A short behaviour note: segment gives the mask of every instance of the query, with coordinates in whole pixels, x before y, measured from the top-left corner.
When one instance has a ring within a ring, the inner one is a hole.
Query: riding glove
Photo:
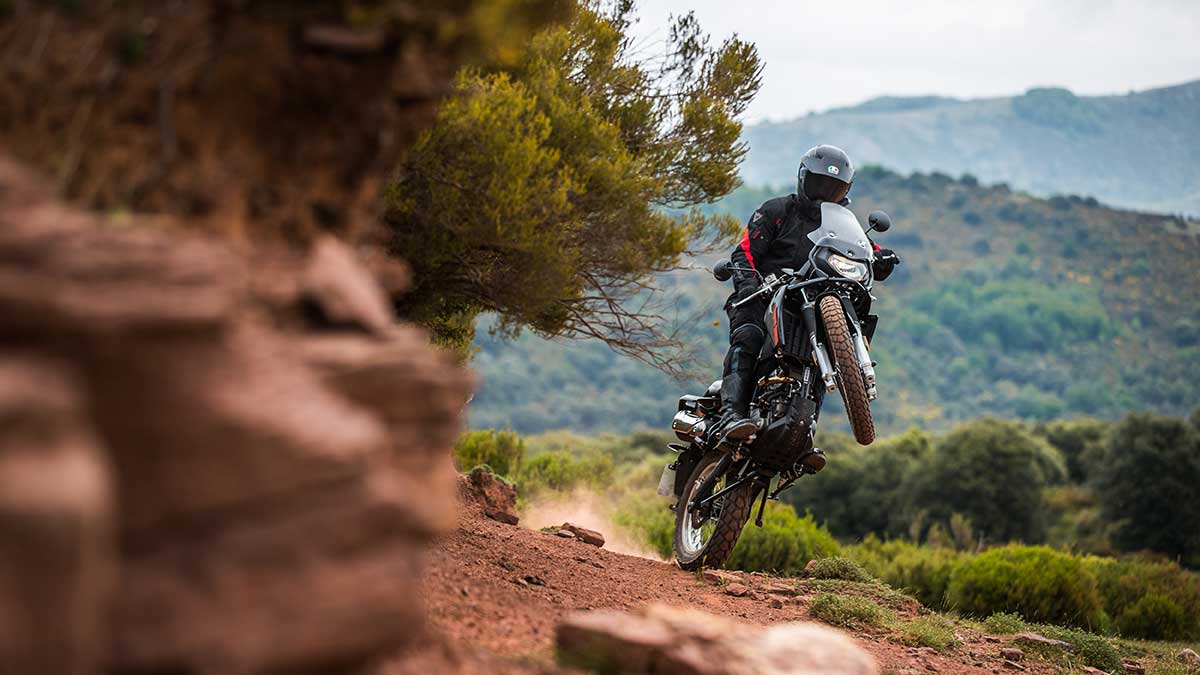
[[[875,258],[873,266],[874,277],[876,281],[881,281],[886,279],[893,271],[895,266],[900,265],[900,260],[896,253],[890,249],[879,249],[875,254]]]

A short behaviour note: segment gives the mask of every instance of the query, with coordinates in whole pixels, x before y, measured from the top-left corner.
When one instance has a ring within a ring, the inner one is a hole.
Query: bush
[[[840,554],[840,547],[827,530],[814,522],[811,516],[799,518],[792,507],[770,502],[764,515],[764,526],[759,528],[750,523],[744,528],[738,543],[727,563],[727,568],[748,571],[766,571],[788,576],[800,576],[809,560],[834,556]]]
[[[1186,639],[1189,633],[1188,620],[1182,608],[1172,600],[1161,594],[1151,594],[1143,597],[1124,611],[1117,619],[1117,629],[1122,636],[1137,638],[1174,641]]]
[[[838,556],[833,557],[816,559],[812,568],[805,570],[806,576],[815,579],[833,579],[860,582],[871,582],[875,579],[857,563],[849,558]]]
[[[862,597],[841,595],[830,593],[821,593],[809,604],[809,612],[813,617],[835,626],[850,628],[866,626],[873,627],[883,626],[893,618],[891,613],[868,599]]]
[[[539,491],[550,490],[562,491],[585,485],[598,488],[608,486],[613,480],[614,467],[611,459],[605,455],[595,454],[579,458],[566,451],[554,451],[538,455],[526,461],[520,472],[519,488],[523,495],[531,495]]]
[[[947,605],[967,614],[983,617],[999,612],[1016,612],[1028,620],[1097,629],[1107,623],[1095,576],[1076,558],[1045,547],[1032,547],[1009,545],[964,560],[955,569],[947,593]]]
[[[1200,638],[1200,575],[1183,569],[1173,562],[1155,562],[1143,560],[1119,560],[1090,557],[1085,559],[1085,565],[1096,576],[1106,612],[1115,619],[1117,628],[1123,636],[1163,640]]]
[[[913,596],[925,606],[937,609],[945,606],[945,594],[955,567],[966,555],[949,549],[920,546],[904,541],[881,542],[873,537],[868,537],[859,545],[847,549],[847,555],[861,563],[867,571],[889,585]]]
[[[800,518],[793,508],[785,505],[769,504],[764,514],[764,523],[762,528],[747,524],[730,559],[731,566],[747,571],[771,571],[790,576],[800,576],[809,560],[839,555],[840,551],[838,543],[826,529],[815,522],[810,515]]]
[[[481,430],[467,432],[460,436],[454,448],[454,455],[458,468],[462,471],[467,471],[479,465],[487,465],[498,475],[508,478],[516,477],[525,449],[525,442],[517,433],[507,430]]]

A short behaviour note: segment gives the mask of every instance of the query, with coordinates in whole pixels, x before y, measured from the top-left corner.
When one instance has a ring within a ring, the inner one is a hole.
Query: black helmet
[[[808,150],[801,160],[798,172],[797,194],[803,195],[813,201],[825,201],[838,203],[845,199],[850,189],[854,174],[854,167],[846,153],[839,148],[829,145],[819,145]]]

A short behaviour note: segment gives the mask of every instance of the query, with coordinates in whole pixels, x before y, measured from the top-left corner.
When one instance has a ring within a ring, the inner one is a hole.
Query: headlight
[[[842,276],[853,281],[862,282],[866,280],[868,276],[868,267],[866,263],[854,261],[837,254],[830,254],[828,261],[831,266]]]

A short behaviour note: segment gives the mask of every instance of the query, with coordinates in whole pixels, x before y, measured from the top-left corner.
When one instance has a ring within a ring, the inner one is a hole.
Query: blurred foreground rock
[[[854,644],[848,636],[830,628],[808,623],[785,623],[766,627],[751,625],[689,609],[651,605],[638,614],[604,611],[575,614],[557,628],[556,641],[562,659],[569,664],[602,672],[616,672],[632,674],[669,673],[681,675],[873,675],[879,672],[871,656]]]
[[[453,523],[455,482],[449,451],[471,384],[468,374],[429,347],[422,332],[388,322],[383,297],[349,251],[330,239],[307,258],[280,250],[249,262],[215,241],[173,233],[102,227],[92,215],[61,206],[37,179],[0,154],[0,570],[0,661],[3,671],[27,674],[112,671],[147,673],[274,672],[357,667],[420,636],[423,614],[417,586],[425,542]]]

